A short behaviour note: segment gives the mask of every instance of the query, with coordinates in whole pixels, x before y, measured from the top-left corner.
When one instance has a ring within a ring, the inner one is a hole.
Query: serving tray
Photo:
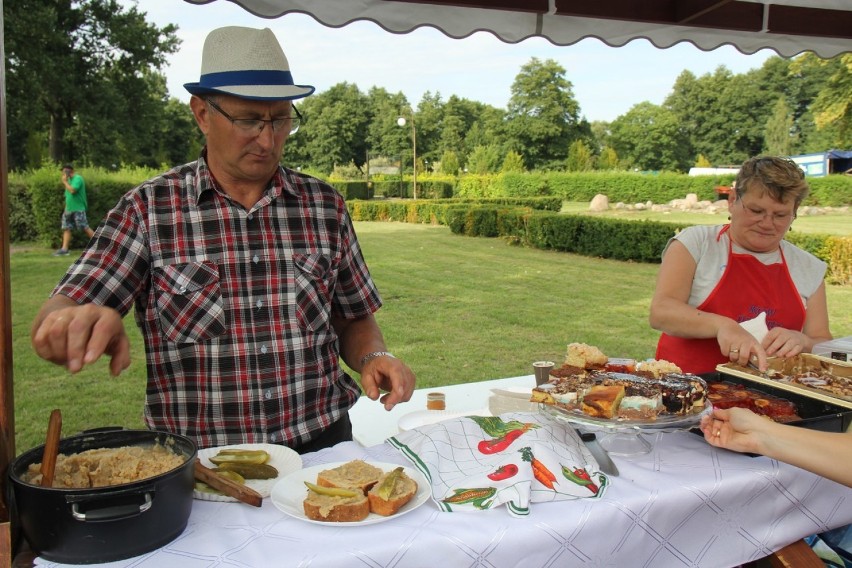
[[[852,379],[852,364],[812,354],[802,354],[788,359],[778,358],[770,358],[768,362],[768,373],[764,376],[758,371],[732,363],[720,364],[715,369],[720,373],[745,379],[749,381],[773,387],[792,393],[809,397],[845,408],[852,409],[852,396],[839,395],[826,390],[793,382],[791,375],[802,370],[812,370],[829,373],[835,376]]]

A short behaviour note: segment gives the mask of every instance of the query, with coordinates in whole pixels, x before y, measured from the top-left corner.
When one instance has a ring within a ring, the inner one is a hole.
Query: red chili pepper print
[[[583,468],[573,468],[573,469],[563,465],[562,470],[563,476],[567,479],[590,490],[596,496],[600,490],[600,486],[594,482],[588,472]]]
[[[501,481],[510,478],[514,476],[518,473],[518,469],[517,465],[513,464],[508,464],[500,466],[497,470],[487,476],[487,477],[493,481]]]
[[[517,429],[509,432],[503,437],[487,440],[480,441],[477,447],[482,454],[490,455],[504,450],[526,431],[525,429]]]

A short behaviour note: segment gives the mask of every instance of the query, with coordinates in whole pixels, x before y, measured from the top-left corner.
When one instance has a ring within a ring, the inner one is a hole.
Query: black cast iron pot
[[[197,450],[193,441],[183,436],[168,433],[142,430],[112,430],[89,432],[60,440],[58,453],[69,455],[91,449],[173,443],[174,451],[187,457],[185,462],[173,470],[138,482],[106,487],[79,489],[48,488],[25,483],[20,477],[26,473],[28,466],[42,461],[44,445],[30,450],[14,460],[8,469],[11,489],[10,500],[22,533],[31,547],[39,556],[52,561],[74,564],[100,563],[124,559],[146,553],[170,542],[184,531],[191,511],[194,481],[194,466]]]

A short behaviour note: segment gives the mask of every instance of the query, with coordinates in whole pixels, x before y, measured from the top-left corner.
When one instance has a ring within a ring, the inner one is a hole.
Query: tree
[[[351,163],[360,168],[366,161],[367,145],[366,135],[370,121],[368,98],[353,84],[343,82],[333,86],[323,93],[314,95],[305,100],[305,108],[306,124],[297,133],[299,148],[293,148],[290,158],[303,160],[313,168],[329,174],[337,165],[343,166]]]
[[[619,161],[617,153],[613,148],[607,146],[602,149],[599,157],[598,157],[596,165],[598,170],[615,170],[619,168]]]
[[[467,169],[469,173],[478,174],[484,174],[496,172],[498,170],[500,162],[500,156],[499,149],[493,144],[488,146],[477,146],[467,160]]]
[[[839,60],[836,70],[828,79],[818,94],[813,104],[814,121],[818,129],[831,131],[834,135],[834,142],[831,147],[842,148],[852,147],[852,55],[844,54]]]
[[[633,106],[626,114],[619,117],[612,123],[612,138],[613,148],[633,166],[643,170],[652,170],[685,171],[690,163],[686,136],[678,117],[672,111],[648,102],[644,102]]]
[[[441,155],[440,166],[441,173],[452,175],[458,175],[460,168],[459,160],[455,152],[448,150]]]
[[[523,159],[521,155],[513,151],[509,151],[505,157],[501,169],[501,173],[519,173],[525,171]]]
[[[579,105],[573,97],[572,84],[565,78],[565,69],[553,60],[541,61],[537,58],[533,58],[522,67],[511,87],[511,97],[507,106],[505,130],[509,149],[523,154],[527,169],[560,167],[566,156],[566,150],[572,141],[578,137]]]
[[[410,114],[411,106],[404,95],[400,93],[392,94],[382,88],[372,87],[368,93],[368,104],[370,121],[367,127],[367,145],[370,150],[371,154],[397,158],[410,164],[412,147],[411,126],[400,127],[397,122],[399,117],[405,114]],[[415,126],[418,121],[415,114]]]
[[[23,147],[30,131],[48,132],[50,158],[56,162],[82,158],[94,164],[98,156],[89,152],[85,141],[76,141],[67,134],[69,130],[95,129],[101,134],[112,133],[107,139],[99,138],[107,148],[119,146],[119,139],[141,140],[143,136],[135,134],[150,129],[150,125],[140,121],[136,104],[143,104],[143,115],[155,107],[151,100],[159,97],[159,109],[163,108],[166,102],[157,91],[158,82],[151,75],[164,64],[166,55],[175,51],[178,44],[174,26],[157,27],[148,23],[135,6],[126,7],[113,0],[17,0],[4,3],[6,65],[9,108],[9,148]],[[20,167],[25,157],[21,152],[13,152],[9,159]]]
[[[696,158],[695,167],[705,168],[713,166],[712,162],[709,161],[703,154],[699,154],[697,160]]]
[[[580,140],[576,140],[570,146],[566,163],[568,171],[588,171],[593,169],[594,165],[594,157],[591,151],[584,141]]]
[[[789,109],[783,97],[779,97],[775,105],[773,113],[768,120],[766,124],[765,137],[765,152],[774,155],[788,156],[792,153],[793,139],[791,135],[793,122]]]

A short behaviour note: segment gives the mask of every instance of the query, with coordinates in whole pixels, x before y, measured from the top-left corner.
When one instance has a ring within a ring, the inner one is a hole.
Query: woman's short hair
[[[784,203],[792,199],[797,208],[808,194],[810,189],[805,179],[803,170],[794,162],[788,158],[772,156],[760,156],[748,159],[741,167],[736,179],[736,198],[741,198],[748,190],[753,189],[767,193],[775,200]]]

